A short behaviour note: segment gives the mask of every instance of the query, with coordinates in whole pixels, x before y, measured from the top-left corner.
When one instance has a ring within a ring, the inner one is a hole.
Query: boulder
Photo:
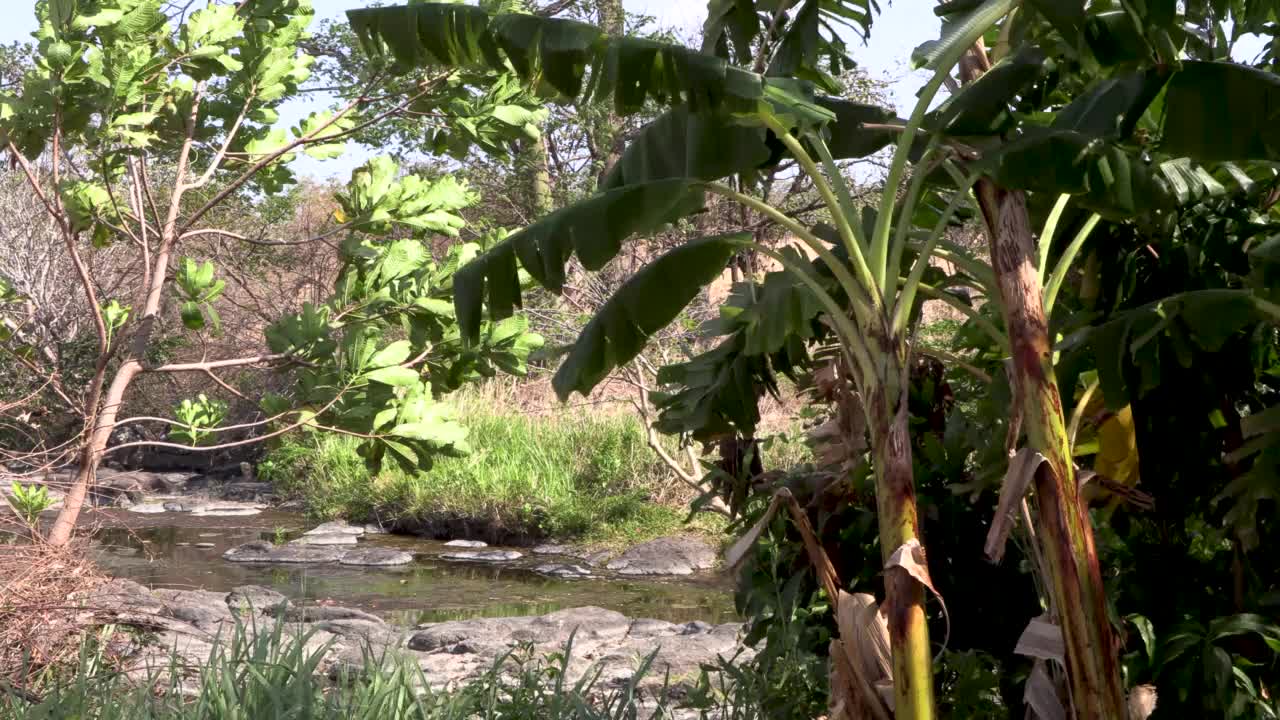
[[[444,543],[445,546],[450,547],[473,548],[483,548],[488,547],[488,543],[482,541],[461,539],[455,539]]]
[[[716,549],[707,541],[688,535],[660,538],[632,547],[607,563],[607,568],[623,575],[661,576],[682,576],[714,567],[718,559]]]
[[[243,614],[275,615],[288,608],[289,600],[285,595],[276,591],[256,585],[248,585],[234,588],[226,597],[226,603],[234,613]]]
[[[224,517],[249,516],[260,514],[262,510],[262,506],[249,503],[222,502],[220,503],[211,503],[194,507],[190,510],[194,516]]]
[[[161,613],[165,616],[186,622],[207,632],[217,631],[219,624],[233,620],[232,612],[227,603],[228,594],[198,590],[178,590],[158,589],[152,591],[152,596],[161,601],[165,605]]]
[[[222,486],[221,498],[228,500],[251,502],[261,502],[273,496],[273,487],[270,483],[254,482],[232,482]]]
[[[522,553],[512,550],[477,550],[473,551],[462,551],[442,553],[439,557],[446,560],[457,561],[484,562],[490,563],[515,561],[523,557]]]
[[[339,561],[342,565],[361,566],[392,566],[408,564],[413,561],[413,555],[407,552],[390,548],[370,547],[357,547],[346,552]]]
[[[298,564],[336,562],[342,557],[345,551],[340,547],[292,545],[283,545],[277,546],[265,541],[253,541],[230,549],[223,553],[223,559],[236,562]]]
[[[168,503],[150,502],[152,503],[143,503],[135,504],[128,508],[129,512],[145,514],[157,514],[169,511],[167,507]]]
[[[309,623],[348,620],[358,620],[385,625],[385,621],[373,614],[353,608],[321,605],[308,607],[290,606],[285,610],[284,617],[285,621]]]

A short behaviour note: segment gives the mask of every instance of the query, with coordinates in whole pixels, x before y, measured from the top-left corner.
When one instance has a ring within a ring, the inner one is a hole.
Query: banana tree
[[[925,609],[926,590],[931,587],[915,504],[906,404],[909,320],[932,250],[950,216],[939,219],[923,246],[909,247],[909,230],[929,169],[950,164],[957,150],[940,142],[925,142],[920,130],[929,105],[959,59],[1008,8],[995,1],[977,21],[967,23],[934,47],[927,62],[933,73],[909,119],[894,131],[862,125],[892,119],[885,111],[814,94],[811,83],[745,70],[716,57],[656,42],[609,37],[587,24],[519,15],[488,15],[475,7],[431,4],[350,11],[351,24],[371,54],[389,53],[404,65],[510,65],[527,81],[561,97],[612,98],[618,114],[635,112],[649,99],[674,105],[629,145],[596,195],[535,222],[458,270],[454,283],[457,317],[465,338],[475,338],[483,302],[498,319],[521,305],[519,267],[550,291],[563,288],[567,261],[575,254],[588,271],[602,268],[632,238],[700,210],[707,194],[719,195],[773,221],[800,240],[818,260],[813,265],[755,242],[749,235],[739,233],[694,239],[656,259],[626,282],[586,326],[553,379],[558,395],[586,394],[616,368],[637,356],[650,336],[672,320],[744,247],[776,260],[808,292],[838,336],[843,365],[861,396],[870,435],[886,589],[885,609],[893,648],[894,710],[899,718],[934,718],[931,654]],[[833,243],[763,200],[720,181],[733,173],[745,178],[787,156],[812,182],[835,229]],[[894,143],[890,171],[876,209],[857,207],[837,161],[868,154]],[[913,156],[917,168],[903,201],[898,196]]]

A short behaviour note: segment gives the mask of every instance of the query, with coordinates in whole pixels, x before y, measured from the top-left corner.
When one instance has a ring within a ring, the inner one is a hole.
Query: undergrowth
[[[682,530],[687,512],[681,497],[673,497],[674,477],[647,446],[642,427],[633,416],[600,414],[533,416],[498,413],[477,403],[464,403],[459,411],[470,433],[471,454],[463,457],[439,457],[429,471],[412,475],[390,467],[371,476],[350,439],[332,435],[296,435],[271,450],[259,467],[259,475],[275,483],[279,492],[303,500],[310,514],[323,519],[373,520],[410,529],[473,527],[511,539],[559,538],[605,543],[642,540]],[[714,528],[714,520],[699,515],[695,528]]]

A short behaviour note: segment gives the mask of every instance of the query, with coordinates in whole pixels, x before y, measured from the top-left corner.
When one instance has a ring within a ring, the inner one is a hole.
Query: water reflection
[[[466,618],[542,614],[566,607],[597,605],[638,617],[648,617],[680,622],[695,620],[722,622],[735,619],[730,592],[723,578],[679,582],[553,579],[536,574],[530,568],[546,559],[528,558],[515,568],[453,563],[435,557],[444,547],[434,541],[395,537],[372,537],[360,542],[398,547],[418,554],[413,564],[392,568],[363,568],[334,565],[312,566],[251,565],[223,561],[220,556],[227,549],[247,541],[293,537],[303,528],[299,517],[275,512],[249,518],[222,518],[180,527],[162,523],[175,521],[174,515],[146,517],[139,528],[110,527],[136,520],[116,514],[100,516],[96,559],[107,572],[155,587],[225,591],[239,585],[252,584],[267,586],[298,600],[359,606],[403,625]]]

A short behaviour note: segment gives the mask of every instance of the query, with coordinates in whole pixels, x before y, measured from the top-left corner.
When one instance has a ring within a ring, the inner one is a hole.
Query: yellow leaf
[[[1102,422],[1098,431],[1099,451],[1094,464],[1095,472],[1110,479],[1115,483],[1129,487],[1135,486],[1139,478],[1139,460],[1131,406],[1126,406]]]
[[[333,211],[333,216],[336,221],[341,224],[348,222],[348,218],[342,208],[338,208]]]

